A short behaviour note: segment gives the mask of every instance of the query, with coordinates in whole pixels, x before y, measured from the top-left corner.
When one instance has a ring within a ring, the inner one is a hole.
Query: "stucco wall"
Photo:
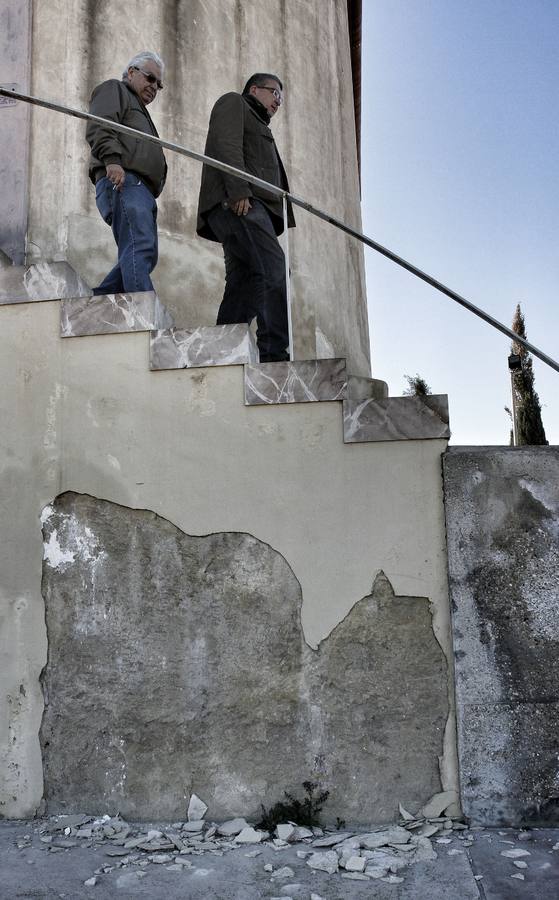
[[[203,152],[209,112],[217,97],[228,90],[239,90],[253,71],[276,71],[285,82],[285,104],[274,120],[273,129],[288,172],[292,191],[357,227],[361,225],[346,1],[342,0],[159,0],[147,5],[141,0],[129,0],[123,17],[123,7],[101,0],[70,4],[62,0],[34,0],[33,11],[32,93],[78,108],[86,108],[93,86],[109,77],[119,77],[130,56],[145,46],[159,51],[166,62],[166,88],[150,108],[162,137]],[[67,259],[92,286],[110,269],[114,255],[113,238],[95,209],[93,188],[87,178],[88,149],[84,139],[84,124],[54,113],[34,108],[32,116],[28,261]],[[295,358],[304,359],[328,354],[346,357],[353,374],[369,374],[369,344],[361,245],[300,210],[291,238]],[[155,274],[156,287],[179,325],[213,324],[222,292],[223,268],[221,249],[194,236],[200,165],[169,153],[169,181],[160,202],[160,261]]]
[[[557,663],[559,613],[559,447],[484,448],[451,448],[444,457],[444,480],[455,661],[461,783],[464,812],[475,822],[489,825],[558,823],[559,819],[559,679]]]
[[[24,263],[28,204],[28,161],[30,122],[30,107],[23,104],[17,104],[9,98],[0,97],[0,203],[2,210],[0,221],[0,267],[9,262],[19,266]],[[31,28],[31,0],[0,0],[0,84],[20,92],[28,92],[29,88]]]
[[[438,440],[343,444],[340,402],[244,407],[241,367],[149,373],[147,334],[135,334],[59,339],[59,303],[51,302],[2,307],[0,314],[5,350],[1,360],[0,439],[4,464],[0,494],[0,588],[2,616],[2,669],[0,721],[4,781],[0,789],[1,813],[15,817],[32,813],[42,797],[42,768],[38,737],[43,707],[39,678],[47,653],[44,604],[41,592],[42,550],[40,512],[62,492],[69,490],[159,514],[187,535],[205,535],[223,532],[246,533],[269,546],[287,562],[300,586],[302,632],[311,649],[323,641],[361,599],[370,595],[373,583],[382,570],[397,597],[428,598],[433,617],[433,630],[449,662],[450,656],[445,544],[440,457],[446,442]],[[452,716],[439,740],[442,787],[456,788]],[[407,660],[413,677],[413,655]]]

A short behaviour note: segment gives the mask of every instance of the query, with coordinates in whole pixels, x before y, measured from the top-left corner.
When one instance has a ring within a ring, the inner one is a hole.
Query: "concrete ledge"
[[[429,395],[425,397],[409,396],[387,398],[383,400],[368,399],[364,400],[344,399],[344,439],[346,443],[356,442],[389,441],[450,438],[447,395]]]
[[[362,376],[348,375],[347,379],[346,398],[352,400],[362,400],[369,399],[382,400],[388,398],[389,391],[387,383],[381,380]]]
[[[235,365],[251,363],[259,358],[254,336],[247,324],[235,324],[234,325],[204,326],[193,328],[175,328],[153,331],[150,340],[150,370],[180,369],[197,367]]]
[[[60,331],[61,337],[72,337],[143,331],[150,331],[156,328],[166,327],[172,324],[169,314],[154,292],[137,292],[102,295],[62,300]]]
[[[58,262],[42,262],[28,267],[24,266],[9,266],[0,269],[0,305],[53,300],[74,297],[87,297],[91,296],[91,290],[88,286],[68,263],[64,261]]]
[[[259,365],[248,365],[245,369],[245,405],[256,405],[341,400],[345,395],[347,382],[345,358],[316,360],[266,363]]]

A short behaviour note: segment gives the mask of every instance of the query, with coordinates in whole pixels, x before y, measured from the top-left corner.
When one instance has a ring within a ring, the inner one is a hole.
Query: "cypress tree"
[[[516,419],[517,445],[546,445],[547,442],[541,416],[541,407],[538,395],[534,388],[534,377],[531,353],[521,344],[513,340],[511,347],[512,353],[520,355],[522,362],[522,369],[511,374],[512,388],[514,395]],[[526,339],[525,319],[518,303],[512,323],[512,330],[521,337]]]

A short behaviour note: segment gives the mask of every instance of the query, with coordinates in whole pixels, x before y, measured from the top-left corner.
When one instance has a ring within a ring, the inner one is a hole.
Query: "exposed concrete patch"
[[[445,493],[457,693],[459,745],[464,812],[475,820],[490,824],[559,821],[559,717],[559,671],[556,664],[559,626],[559,448],[529,448],[453,449],[444,456]]]
[[[46,707],[41,731],[46,797],[50,812],[119,811],[128,816],[174,818],[184,816],[186,799],[193,790],[208,801],[213,818],[258,814],[260,802],[272,803],[311,775],[331,792],[328,813],[360,822],[392,820],[399,801],[415,809],[440,788],[438,762],[448,708],[446,662],[433,633],[428,599],[396,596],[383,573],[377,576],[371,595],[360,600],[315,652],[305,643],[300,621],[301,589],[291,569],[281,555],[249,534],[227,533],[192,538],[152,512],[130,509],[84,495],[62,494],[43,516],[45,547],[57,546],[56,566],[47,557],[42,571],[49,647],[48,662],[42,676]]]
[[[433,632],[429,601],[425,598],[397,597],[384,573],[380,572],[375,579],[371,594],[359,601],[345,618],[320,645],[315,668],[314,702],[320,710],[324,760],[333,803],[344,810],[343,817],[351,821],[360,821],[366,808],[372,821],[388,821],[393,815],[398,799],[416,811],[426,797],[440,790],[438,757],[442,752],[445,723],[448,710],[446,660]]]

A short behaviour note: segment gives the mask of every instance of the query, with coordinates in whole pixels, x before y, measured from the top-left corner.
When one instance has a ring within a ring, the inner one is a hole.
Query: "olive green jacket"
[[[218,99],[211,113],[205,151],[206,155],[245,171],[284,189],[289,190],[288,180],[271,131],[241,94],[231,92]],[[283,230],[282,198],[239,178],[204,165],[202,172],[198,211],[197,234],[210,240],[217,240],[206,219],[207,213],[218,204],[231,204],[242,198],[254,197],[262,201],[271,213],[276,234],[281,234]],[[291,205],[288,203],[288,226],[293,227],[295,223]]]
[[[89,167],[90,178],[95,183],[99,176],[105,174],[106,165],[119,163],[125,170],[134,172],[145,182],[155,197],[159,196],[165,183],[167,170],[165,157],[160,146],[126,134],[111,131],[98,123],[87,122],[86,137],[92,151]],[[146,133],[158,136],[155,126],[145,106],[135,92],[123,81],[111,79],[97,86],[93,92],[90,105],[91,113]]]

